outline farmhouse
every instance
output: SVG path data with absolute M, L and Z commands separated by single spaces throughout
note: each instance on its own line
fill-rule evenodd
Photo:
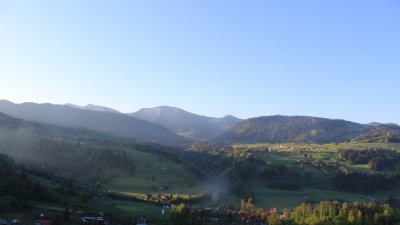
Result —
M 102 217 L 94 217 L 86 216 L 81 218 L 81 222 L 84 224 L 91 224 L 102 225 L 106 224 L 105 221 L 106 220 Z
M 160 201 L 165 202 L 171 200 L 171 196 L 167 194 L 159 194 L 158 197 Z

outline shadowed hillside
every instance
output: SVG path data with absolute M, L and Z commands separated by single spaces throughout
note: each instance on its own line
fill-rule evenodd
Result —
M 137 139 L 138 141 L 155 142 L 166 144 L 173 144 L 182 142 L 184 140 L 179 136 L 162 126 L 138 119 L 119 113 L 106 112 L 81 109 L 63 105 L 43 104 L 28 103 L 16 104 L 2 100 L 0 103 L 0 111 L 16 118 L 20 118 L 29 121 L 33 121 L 53 125 L 74 128 L 85 128 L 94 130 L 107 132 L 116 135 Z

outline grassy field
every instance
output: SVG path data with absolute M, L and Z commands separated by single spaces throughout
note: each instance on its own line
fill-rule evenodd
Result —
M 304 201 L 304 196 L 309 196 L 313 201 L 334 200 L 361 201 L 367 201 L 368 197 L 364 195 L 342 192 L 331 190 L 327 190 L 315 188 L 310 188 L 304 187 L 297 191 L 292 191 L 272 189 L 268 188 L 263 184 L 258 181 L 253 181 L 251 187 L 252 185 L 252 191 L 254 195 L 255 203 L 258 207 L 261 207 L 266 209 L 276 207 L 278 210 L 289 209 L 293 208 L 299 204 Z
M 149 193 L 155 194 L 164 193 L 178 195 L 194 195 L 202 193 L 206 188 L 202 181 L 201 181 L 190 173 L 183 165 L 166 160 L 156 155 L 131 149 L 126 151 L 134 158 L 136 169 L 135 176 L 131 177 L 121 177 L 115 178 L 110 181 L 103 184 L 101 188 L 105 191 L 111 191 L 128 193 L 133 194 L 139 194 L 143 195 Z M 162 190 L 158 191 L 151 188 L 153 186 L 157 187 L 162 186 L 169 186 L 168 190 Z

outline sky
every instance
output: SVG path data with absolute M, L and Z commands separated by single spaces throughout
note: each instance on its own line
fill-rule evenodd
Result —
M 0 4 L 0 99 L 5 99 L 18 103 L 29 102 L 63 104 L 72 103 L 79 105 L 94 104 L 106 106 L 125 112 L 132 112 L 142 108 L 164 105 L 173 106 L 202 115 L 220 117 L 229 114 L 242 118 L 266 115 L 305 115 L 348 120 L 364 123 L 373 122 L 392 122 L 400 124 L 400 0 L 303 0 L 277 0 L 247 1 L 225 0 L 179 1 L 171 0 L 125 1 L 121 0 L 111 1 L 90 0 L 30 1 L 2 0 Z

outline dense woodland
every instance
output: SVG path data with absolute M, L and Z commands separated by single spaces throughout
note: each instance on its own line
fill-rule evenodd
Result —
M 348 161 L 354 164 L 368 164 L 370 168 L 379 171 L 384 170 L 388 170 L 393 171 L 395 167 L 400 161 L 400 154 L 390 150 L 380 149 L 372 149 L 358 150 L 342 149 L 338 152 L 340 158 Z
M 348 172 L 349 173 L 342 172 L 338 172 L 335 177 L 333 181 L 334 184 L 337 189 L 343 191 L 362 193 L 368 193 L 372 191 L 376 191 L 389 190 L 396 182 L 398 178 L 394 175 L 381 173 L 370 173 Z

